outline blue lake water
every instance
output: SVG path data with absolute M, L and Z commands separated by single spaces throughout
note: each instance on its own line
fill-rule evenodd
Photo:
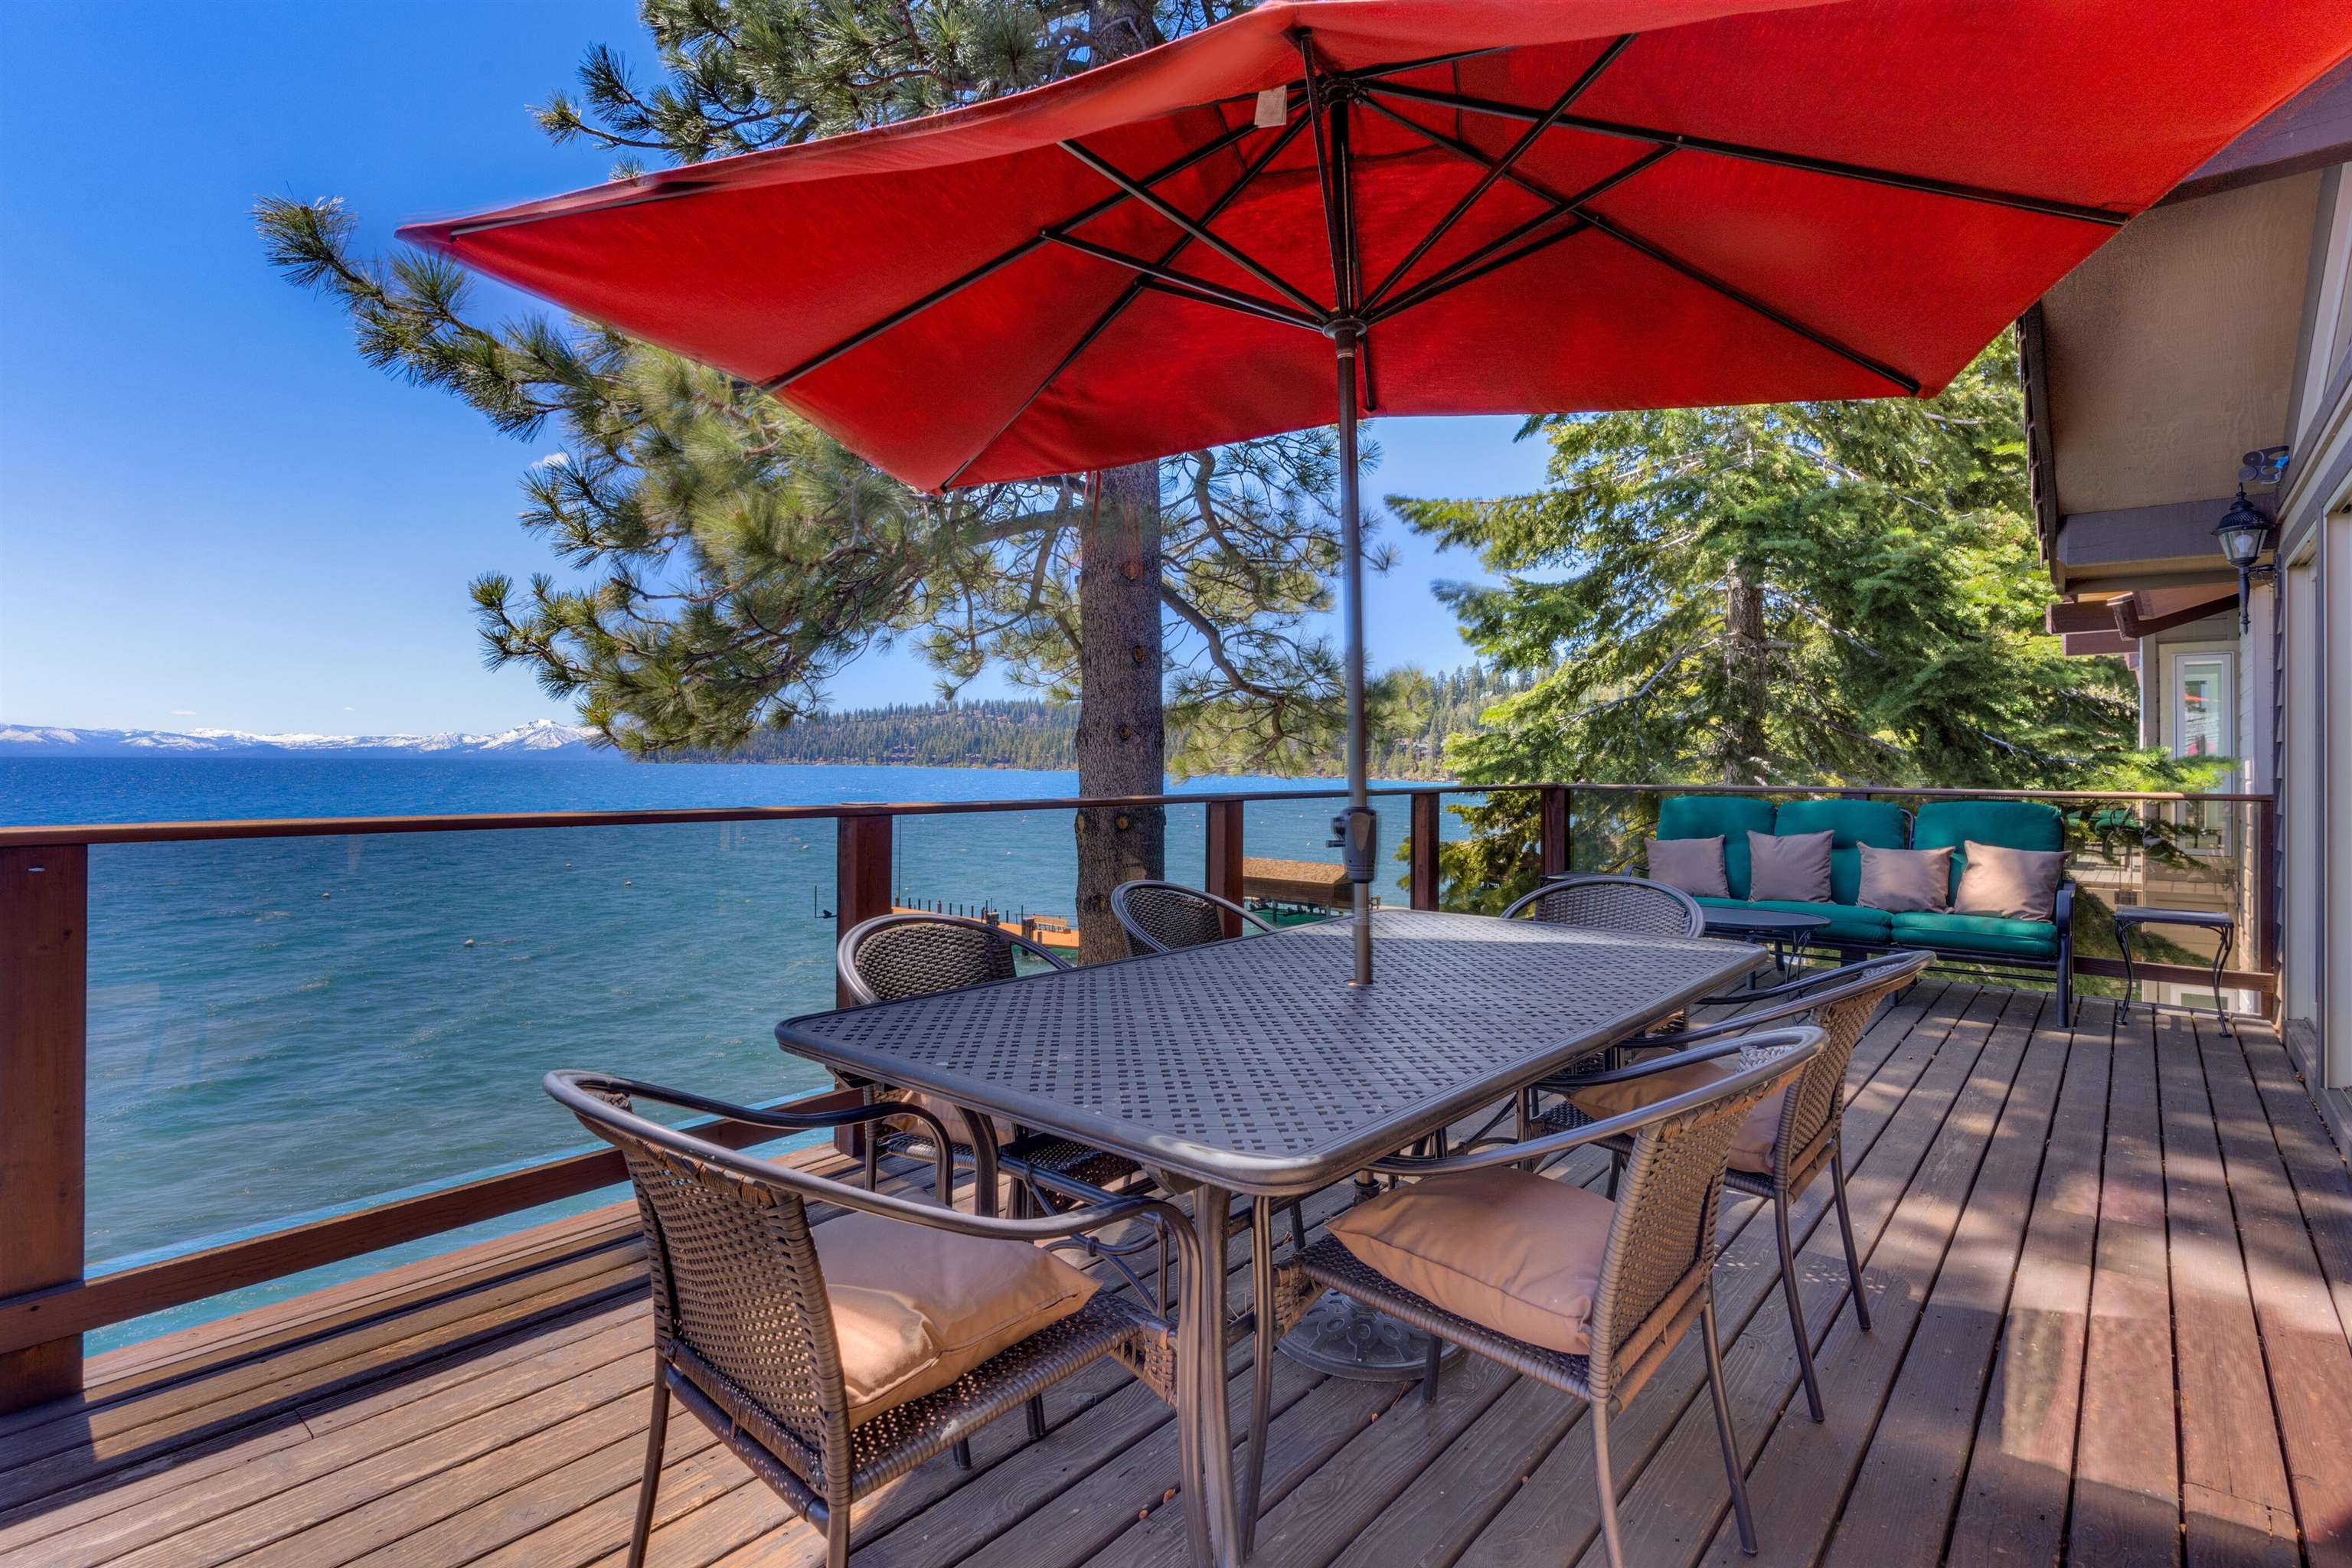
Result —
M 819 821 L 388 835 L 95 847 L 91 856 L 88 1256 L 100 1271 L 583 1147 L 582 1131 L 539 1091 L 540 1075 L 559 1065 L 600 1068 L 751 1101 L 823 1088 L 822 1074 L 773 1045 L 776 1020 L 832 1005 L 834 828 Z M 1049 797 L 1076 794 L 1073 773 L 513 760 L 198 757 L 0 760 L 0 824 L 104 822 Z M 1076 871 L 1069 814 L 1044 812 L 899 820 L 894 887 L 900 897 L 1066 916 Z M 124 1324 L 90 1338 L 94 1352 L 612 1199 L 604 1193 Z M 1244 832 L 1251 854 L 1325 860 L 1330 799 L 1253 805 Z M 1204 809 L 1170 809 L 1169 875 L 1201 880 Z M 1329 783 L 1215 778 L 1183 787 L 1331 791 Z M 1405 802 L 1383 805 L 1383 843 L 1402 841 Z

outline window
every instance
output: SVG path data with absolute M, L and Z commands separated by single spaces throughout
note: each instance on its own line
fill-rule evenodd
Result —
M 2167 708 L 2165 741 L 2173 756 L 2183 758 L 2234 757 L 2238 753 L 2236 649 L 2230 645 L 2201 643 L 2166 647 L 2163 660 Z M 2193 854 L 2227 856 L 2234 852 L 2231 806 L 2220 803 L 2179 806 L 2173 814 L 2180 847 Z M 2238 770 L 2233 769 L 2207 786 L 2225 793 L 2238 788 Z
M 2166 651 L 2167 680 L 2170 707 L 2167 737 L 2173 755 L 2184 758 L 2234 756 L 2235 752 L 2235 650 L 2199 647 Z

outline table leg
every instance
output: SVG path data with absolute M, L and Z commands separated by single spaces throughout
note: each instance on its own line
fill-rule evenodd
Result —
M 1192 1360 L 1197 1376 L 1192 1384 L 1194 1410 L 1179 1415 L 1193 1424 L 1197 1434 L 1197 1473 L 1181 1478 L 1188 1489 L 1198 1483 L 1208 1534 L 1209 1561 L 1217 1568 L 1237 1568 L 1243 1558 L 1233 1468 L 1234 1456 L 1227 1404 L 1225 1371 L 1225 1223 L 1232 1195 L 1224 1189 L 1203 1184 L 1192 1192 L 1193 1222 L 1201 1263 L 1197 1279 L 1187 1281 L 1179 1325 L 1183 1352 Z M 1264 1245 L 1264 1227 L 1255 1231 L 1254 1248 Z
M 2221 988 L 2221 980 L 2233 943 L 2234 931 L 2232 927 L 2221 928 L 2213 970 L 2213 985 L 2216 1000 L 2216 1009 L 2221 1029 L 2225 1037 L 2236 1038 L 2229 1020 L 2227 1007 Z
M 2113 924 L 2121 956 L 2124 969 L 2125 994 L 2119 1011 L 2120 1016 L 2127 1020 L 2134 991 L 2133 960 L 2129 938 L 2130 928 L 2125 921 L 2117 920 Z
M 973 1213 L 977 1215 L 995 1215 L 998 1206 L 1000 1179 L 996 1159 L 997 1137 L 992 1119 L 977 1110 L 966 1109 L 964 1112 L 973 1138 L 974 1173 Z
M 1251 1253 L 1253 1318 L 1252 1405 L 1244 1483 L 1240 1500 L 1240 1553 L 1245 1561 L 1253 1551 L 1256 1523 L 1263 1508 L 1262 1489 L 1270 1420 L 1271 1391 L 1271 1359 L 1276 1345 L 1273 1247 L 1272 1239 L 1273 1201 L 1261 1196 L 1254 1201 Z

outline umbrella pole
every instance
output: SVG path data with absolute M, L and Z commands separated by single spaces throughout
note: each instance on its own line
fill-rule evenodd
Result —
M 1377 820 L 1369 805 L 1362 552 L 1359 486 L 1358 386 L 1359 327 L 1345 321 L 1332 330 L 1337 359 L 1343 568 L 1349 806 L 1341 831 L 1342 855 L 1350 879 L 1354 921 L 1353 984 L 1372 984 L 1371 934 L 1370 921 L 1370 884 L 1378 851 Z

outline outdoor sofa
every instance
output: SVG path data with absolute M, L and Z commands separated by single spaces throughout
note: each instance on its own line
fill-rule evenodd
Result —
M 2041 802 L 1964 799 L 1927 801 L 1914 813 L 1890 803 L 1843 798 L 1801 799 L 1778 803 L 1749 795 L 1685 795 L 1663 799 L 1657 835 L 1660 839 L 1722 837 L 1725 878 L 1730 897 L 1699 896 L 1702 907 L 1771 910 L 1825 917 L 1827 922 L 1811 939 L 1849 953 L 1890 949 L 1927 950 L 1941 958 L 2008 970 L 2053 973 L 2062 1018 L 2072 1013 L 2074 881 L 2061 877 L 2049 921 L 1954 912 L 1892 912 L 1859 903 L 1861 845 L 1889 849 L 1952 848 L 1948 898 L 1957 896 L 1966 864 L 1966 842 L 2039 852 L 2064 851 L 2063 816 L 2055 806 Z M 1823 902 L 1748 899 L 1752 880 L 1748 833 L 1782 837 L 1831 831 L 1831 900 Z

